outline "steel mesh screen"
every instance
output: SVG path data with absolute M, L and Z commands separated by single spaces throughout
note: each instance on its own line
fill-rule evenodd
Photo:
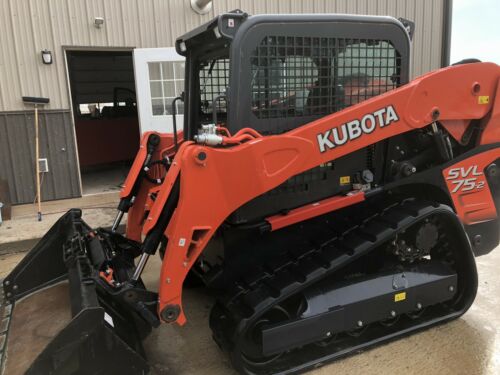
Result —
M 201 64 L 199 74 L 200 88 L 201 112 L 205 114 L 209 114 L 213 113 L 213 100 L 218 96 L 225 93 L 229 83 L 229 59 L 223 58 L 219 59 L 210 60 Z M 227 103 L 224 97 L 216 101 L 216 109 L 218 113 L 227 113 Z
M 387 41 L 382 40 L 311 37 L 269 36 L 264 38 L 251 55 L 252 63 L 252 111 L 259 119 L 274 118 L 294 118 L 305 116 L 325 115 L 362 101 L 368 98 L 393 89 L 400 81 L 399 71 L 400 59 L 394 47 Z
M 297 126 L 297 118 L 304 117 L 304 123 L 309 122 L 311 117 L 320 117 L 337 111 L 393 89 L 401 82 L 400 71 L 401 59 L 394 47 L 386 40 L 280 36 L 269 36 L 264 38 L 251 55 L 252 71 L 252 111 L 258 119 L 265 121 L 269 119 L 268 133 L 279 133 Z M 293 177 L 283 184 L 266 194 L 273 195 L 285 192 L 295 193 L 307 191 L 311 183 L 328 179 L 335 167 L 335 162 L 329 162 Z M 277 126 L 272 119 L 290 119 L 290 124 Z M 367 149 L 367 161 L 374 150 Z
M 334 169 L 334 162 L 330 160 L 330 162 L 322 164 L 319 166 L 309 170 L 290 178 L 284 183 L 272 190 L 271 190 L 265 194 L 270 195 L 278 195 L 284 192 L 296 193 L 300 192 L 304 192 L 308 191 L 310 185 L 316 181 L 328 180 L 329 175 Z

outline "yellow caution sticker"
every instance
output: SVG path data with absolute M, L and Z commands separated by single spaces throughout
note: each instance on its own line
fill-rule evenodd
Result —
M 350 176 L 341 176 L 340 179 L 340 185 L 345 185 L 350 184 Z
M 478 104 L 488 104 L 489 102 L 489 96 L 478 96 Z
M 406 292 L 400 292 L 402 293 L 398 293 L 394 295 L 394 302 L 398 302 L 402 301 L 406 299 Z

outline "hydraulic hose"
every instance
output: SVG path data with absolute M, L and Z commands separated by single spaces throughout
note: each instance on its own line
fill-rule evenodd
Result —
M 158 220 L 152 230 L 147 234 L 142 246 L 142 253 L 135 271 L 131 280 L 134 283 L 138 281 L 150 255 L 154 255 L 160 243 L 162 236 L 166 229 L 177 205 L 179 199 L 180 189 L 180 177 L 178 177 L 172 188 L 172 189 Z
M 217 105 L 217 101 L 218 101 L 223 98 L 227 98 L 225 94 L 220 94 L 212 99 L 212 112 L 213 122 L 216 127 L 217 125 Z
M 173 132 L 174 148 L 176 153 L 178 150 L 178 145 L 177 128 L 177 124 L 176 120 L 177 112 L 176 104 L 179 100 L 183 102 L 184 102 L 184 93 L 181 94 L 181 95 L 175 98 L 172 102 L 172 112 L 171 110 L 173 117 Z
M 124 214 L 128 211 L 133 204 L 136 196 L 140 188 L 145 173 L 145 169 L 149 164 L 151 160 L 153 154 L 157 148 L 160 143 L 160 136 L 155 133 L 149 135 L 147 143 L 147 154 L 145 160 L 139 173 L 136 179 L 129 195 L 121 199 L 117 209 L 118 211 L 113 223 L 111 230 L 115 232 L 120 224 Z

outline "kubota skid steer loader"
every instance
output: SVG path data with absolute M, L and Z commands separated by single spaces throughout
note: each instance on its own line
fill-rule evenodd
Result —
M 474 257 L 490 252 L 499 243 L 500 173 L 500 66 L 468 60 L 409 81 L 411 22 L 385 17 L 338 15 L 250 15 L 236 11 L 221 15 L 176 40 L 177 52 L 186 57 L 185 94 L 173 103 L 174 110 L 183 99 L 184 123 L 182 133 L 147 133 L 122 190 L 118 215 L 111 230 L 88 228 L 75 208 L 64 215 L 3 282 L 4 329 L 10 325 L 4 358 L 11 373 L 46 374 L 140 374 L 150 371 L 141 343 L 152 328 L 164 323 L 184 325 L 189 312 L 183 309 L 181 297 L 185 278 L 201 281 L 217 295 L 209 322 L 216 343 L 228 353 L 235 368 L 242 373 L 264 374 L 302 371 L 326 362 L 461 316 L 472 305 L 478 285 Z M 158 253 L 163 258 L 157 293 L 147 290 L 141 278 L 149 257 Z M 124 212 L 128 213 L 126 236 L 115 232 Z M 60 331 L 47 332 L 47 319 L 60 320 Z M 65 304 L 72 307 L 58 318 L 53 309 Z

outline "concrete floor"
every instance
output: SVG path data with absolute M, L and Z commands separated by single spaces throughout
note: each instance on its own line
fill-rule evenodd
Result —
M 444 375 L 449 374 L 478 375 L 482 374 L 495 375 L 500 374 L 500 273 L 500 247 L 488 255 L 477 259 L 480 278 L 478 295 L 472 308 L 461 318 L 452 322 L 412 336 L 330 364 L 310 372 L 315 375 L 338 374 L 409 374 Z M 154 374 L 234 374 L 227 357 L 221 352 L 212 340 L 207 321 L 213 299 L 202 289 L 187 289 L 184 294 L 184 305 L 189 322 L 183 327 L 164 325 L 154 331 L 146 341 L 145 345 Z M 147 285 L 152 289 L 156 289 L 160 266 L 160 260 L 156 257 L 148 263 L 144 278 Z M 13 266 L 21 259 L 22 254 L 0 256 L 0 277 L 4 277 Z
M 474 304 L 464 316 L 457 320 L 348 358 L 333 363 L 309 372 L 315 375 L 337 374 L 356 374 L 385 375 L 389 374 L 464 375 L 500 375 L 500 273 L 500 247 L 488 255 L 477 259 L 480 278 L 478 294 Z M 208 318 L 213 299 L 201 289 L 191 289 L 184 292 L 184 306 L 188 320 L 184 327 L 162 325 L 146 340 L 145 347 L 156 374 L 234 374 L 227 357 L 221 352 L 211 338 L 211 332 L 208 326 Z M 148 264 L 145 280 L 149 288 L 154 289 L 161 264 L 157 258 Z
M 42 207 L 43 217 L 42 221 L 37 221 L 37 206 L 32 204 L 12 206 L 12 220 L 4 221 L 0 228 L 0 255 L 28 250 L 33 247 L 36 243 L 52 226 L 65 212 L 74 207 L 82 208 L 84 220 L 92 227 L 104 227 L 111 226 L 116 214 L 116 209 L 119 200 L 119 196 L 117 192 L 90 195 L 79 198 L 42 202 Z M 123 221 L 126 222 L 126 214 Z
M 100 169 L 81 173 L 82 183 L 82 191 L 83 195 L 97 194 L 105 192 L 116 192 L 120 191 L 122 185 L 125 180 L 130 169 L 131 163 L 119 163 Z

